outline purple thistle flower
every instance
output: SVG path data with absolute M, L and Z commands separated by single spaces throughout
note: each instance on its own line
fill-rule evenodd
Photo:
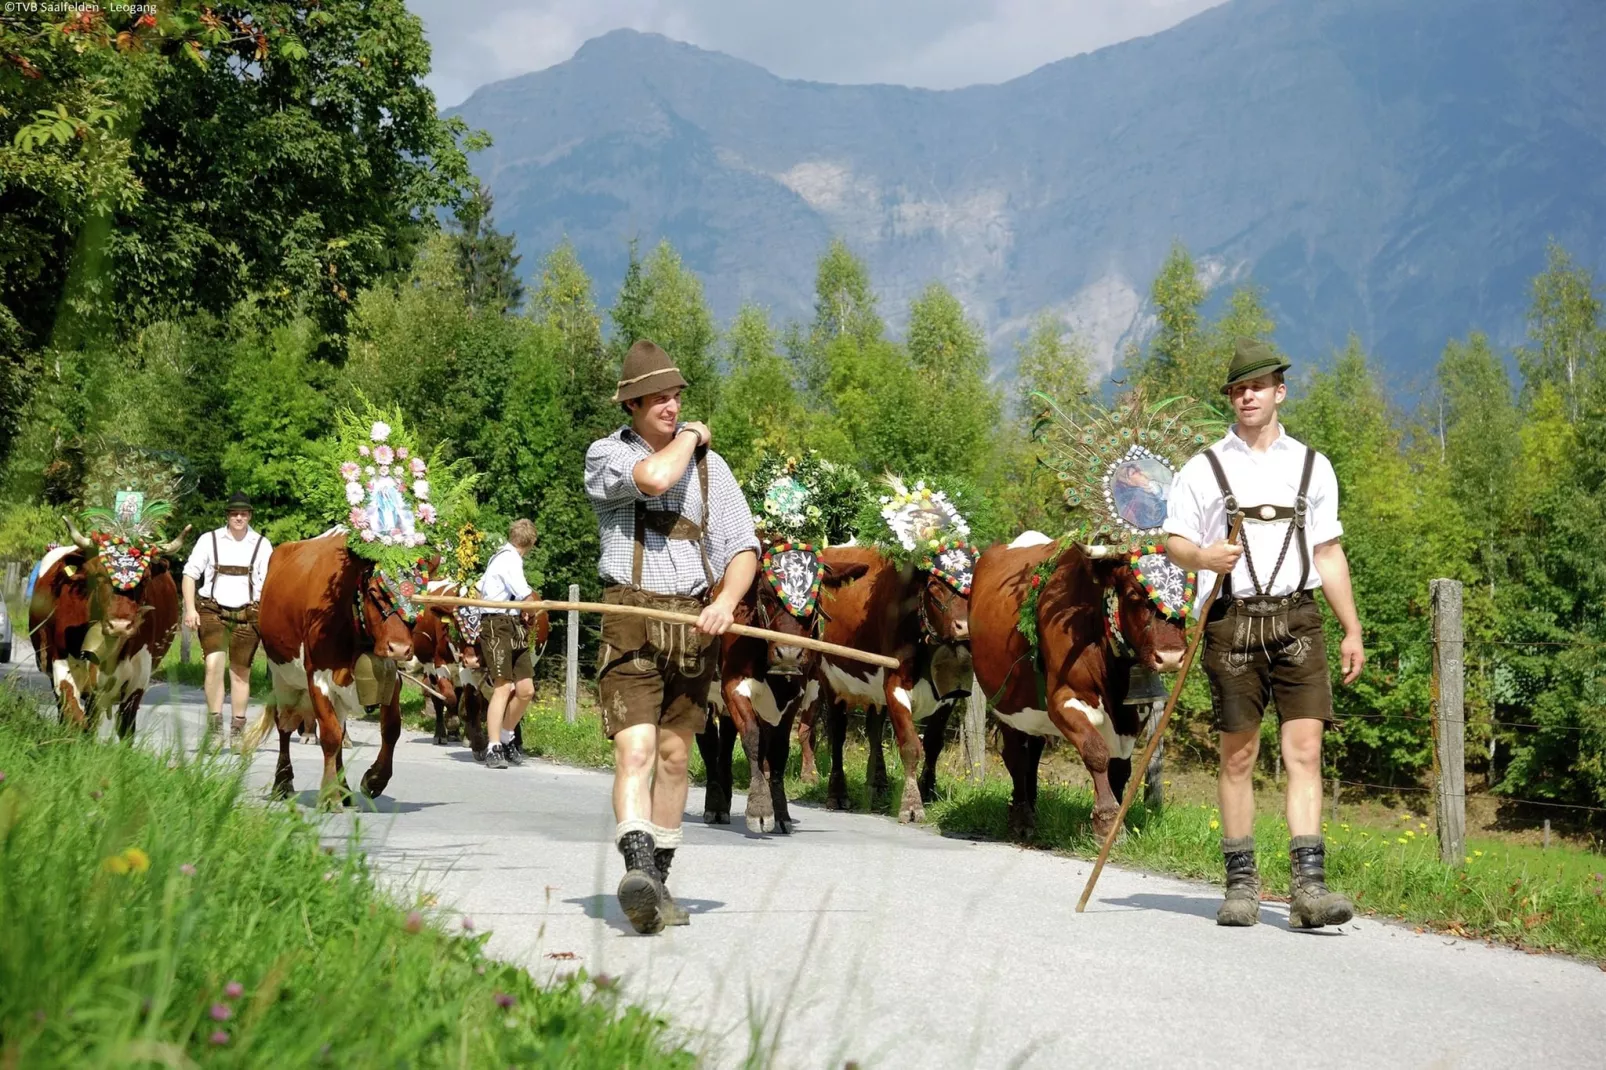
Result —
M 215 1020 L 221 1022 L 229 1020 L 232 1016 L 233 1012 L 226 1004 L 220 1003 L 214 1003 L 210 1009 L 210 1016 Z
M 225 987 L 224 992 L 226 997 L 230 999 L 238 999 L 243 995 L 244 989 L 242 984 L 237 981 L 230 981 Z
M 219 1029 L 210 1035 L 210 1043 L 216 1046 L 220 1046 L 227 1045 L 230 1040 L 230 1034 L 225 1030 Z
M 499 1007 L 505 1010 L 513 1007 L 515 1002 L 514 997 L 506 993 L 501 992 L 497 992 L 494 997 L 495 1001 Z

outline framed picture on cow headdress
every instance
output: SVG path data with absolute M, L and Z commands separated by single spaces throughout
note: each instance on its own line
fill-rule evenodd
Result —
M 1163 526 L 1173 483 L 1181 466 L 1225 432 L 1225 420 L 1214 409 L 1182 395 L 1150 403 L 1136 390 L 1111 410 L 1089 404 L 1070 412 L 1042 393 L 1032 395 L 1045 408 L 1034 428 L 1034 437 L 1044 448 L 1044 462 L 1060 481 L 1073 539 L 1082 543 L 1111 545 L 1139 572 L 1145 588 L 1162 612 L 1177 619 L 1189 613 L 1194 591 L 1194 576 L 1172 563 L 1163 551 Z

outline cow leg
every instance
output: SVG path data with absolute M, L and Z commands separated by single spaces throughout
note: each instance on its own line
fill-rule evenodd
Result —
M 132 737 L 135 731 L 138 711 L 141 704 L 144 692 L 143 689 L 134 692 L 124 699 L 118 706 L 116 729 L 120 739 L 128 739 Z
M 795 704 L 788 707 L 777 726 L 772 727 L 766 726 L 764 730 L 772 805 L 775 815 L 775 831 L 789 835 L 792 826 L 785 786 L 785 775 L 789 759 L 792 727 L 796 714 Z
M 826 803 L 827 810 L 848 810 L 847 791 L 843 763 L 843 754 L 847 725 L 847 708 L 845 704 L 832 698 L 827 700 L 826 713 L 828 744 L 831 757 L 831 768 L 828 779 Z
M 484 761 L 487 755 L 489 744 L 483 696 L 477 686 L 468 686 L 461 691 L 463 704 L 463 720 L 472 754 L 476 761 Z
M 273 723 L 278 730 L 280 746 L 272 789 L 273 798 L 283 799 L 288 798 L 293 794 L 293 767 L 290 755 L 290 743 L 292 730 L 301 720 L 298 714 L 293 713 L 286 715 L 278 707 L 270 705 L 265 712 L 273 718 Z
M 446 714 L 447 707 L 445 703 L 426 693 L 425 700 L 434 713 L 435 727 L 433 742 L 435 746 L 443 746 L 447 745 Z
M 937 764 L 946 738 L 946 729 L 954 705 L 950 702 L 943 702 L 928 718 L 922 731 L 922 742 L 924 753 L 923 765 L 919 781 L 919 791 L 922 802 L 930 803 L 935 798 L 935 780 Z
M 308 678 L 308 697 L 312 704 L 317 724 L 317 738 L 325 760 L 320 786 L 320 806 L 350 805 L 352 799 L 350 790 L 344 780 L 342 750 L 344 726 L 331 700 L 314 682 L 309 671 Z
M 401 686 L 399 680 L 393 692 L 381 709 L 381 744 L 379 755 L 361 779 L 361 789 L 370 798 L 376 798 L 383 793 L 393 775 L 393 759 L 395 746 L 399 738 L 402 722 L 399 703 Z
M 88 719 L 76 683 L 72 677 L 70 668 L 65 659 L 58 659 L 52 666 L 56 684 L 56 695 L 59 719 L 64 724 L 69 724 L 80 729 L 87 729 Z
M 909 698 L 913 678 L 906 661 L 906 671 L 888 675 L 886 688 L 887 716 L 891 721 L 903 768 L 904 788 L 898 811 L 898 821 L 903 822 L 921 822 L 925 817 L 919 786 L 919 773 L 923 758 L 923 748 L 914 721 Z
M 1008 835 L 1025 843 L 1035 839 L 1035 823 L 1039 763 L 1045 742 L 1044 737 L 1026 734 L 1006 724 L 999 723 L 1003 739 L 1003 759 L 1012 779 L 1012 796 L 1008 814 Z
M 813 702 L 809 701 L 806 693 L 803 702 L 803 707 L 797 714 L 797 733 L 801 754 L 801 768 L 800 779 L 807 784 L 816 784 L 819 778 L 816 764 L 814 730 L 817 714 L 822 705 L 828 701 L 824 689 L 811 681 L 808 686 L 818 689 Z
M 462 735 L 460 713 L 463 703 L 463 695 L 457 686 L 456 681 L 445 681 L 446 686 L 440 688 L 442 694 L 449 698 L 445 706 L 445 739 L 448 744 L 462 742 Z
M 1049 704 L 1048 716 L 1064 737 L 1076 747 L 1093 781 L 1095 794 L 1092 822 L 1094 834 L 1102 842 L 1114 826 L 1119 809 L 1119 803 L 1111 786 L 1109 772 L 1111 756 L 1109 746 L 1095 725 L 1095 719 L 1102 723 L 1109 718 L 1101 706 L 1090 706 L 1075 697 L 1070 688 L 1055 689 Z
M 729 755 L 735 732 L 727 718 L 712 710 L 705 728 L 696 737 L 697 746 L 705 767 L 705 806 L 703 818 L 706 824 L 728 824 L 730 820 L 731 787 Z
M 890 789 L 883 749 L 885 714 L 880 706 L 865 709 L 865 730 L 867 746 L 866 781 L 873 809 L 882 809 Z
M 764 755 L 760 745 L 760 722 L 748 699 L 740 689 L 740 681 L 728 681 L 722 684 L 728 711 L 743 745 L 743 749 L 749 765 L 750 777 L 745 814 L 748 830 L 753 833 L 768 833 L 774 830 L 774 810 L 770 796 L 768 781 L 763 766 Z

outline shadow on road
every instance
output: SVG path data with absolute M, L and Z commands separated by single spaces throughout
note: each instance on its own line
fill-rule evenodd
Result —
M 346 808 L 351 813 L 411 813 L 447 804 L 442 802 L 414 802 L 402 801 L 383 795 L 376 798 L 370 798 L 354 791 L 352 805 Z M 318 789 L 305 789 L 295 794 L 294 801 L 298 807 L 313 809 L 318 807 L 320 793 Z
M 616 897 L 612 895 L 600 894 L 562 900 L 563 903 L 579 906 L 587 917 L 604 921 L 612 928 L 626 935 L 638 935 L 618 907 Z M 675 901 L 694 917 L 710 913 L 727 905 L 721 901 L 702 899 L 683 899 L 677 897 Z
M 1171 913 L 1185 914 L 1208 919 L 1214 921 L 1219 905 L 1218 899 L 1204 897 L 1151 893 L 1141 893 L 1119 898 L 1096 898 L 1089 911 L 1095 911 L 1100 906 L 1123 908 L 1131 910 L 1159 910 Z

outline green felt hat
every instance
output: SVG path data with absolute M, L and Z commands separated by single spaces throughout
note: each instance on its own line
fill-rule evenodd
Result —
M 1233 385 L 1273 372 L 1286 371 L 1292 364 L 1268 344 L 1247 337 L 1240 337 L 1236 339 L 1234 355 L 1229 367 L 1226 381 L 1222 388 L 1223 394 L 1228 393 Z

